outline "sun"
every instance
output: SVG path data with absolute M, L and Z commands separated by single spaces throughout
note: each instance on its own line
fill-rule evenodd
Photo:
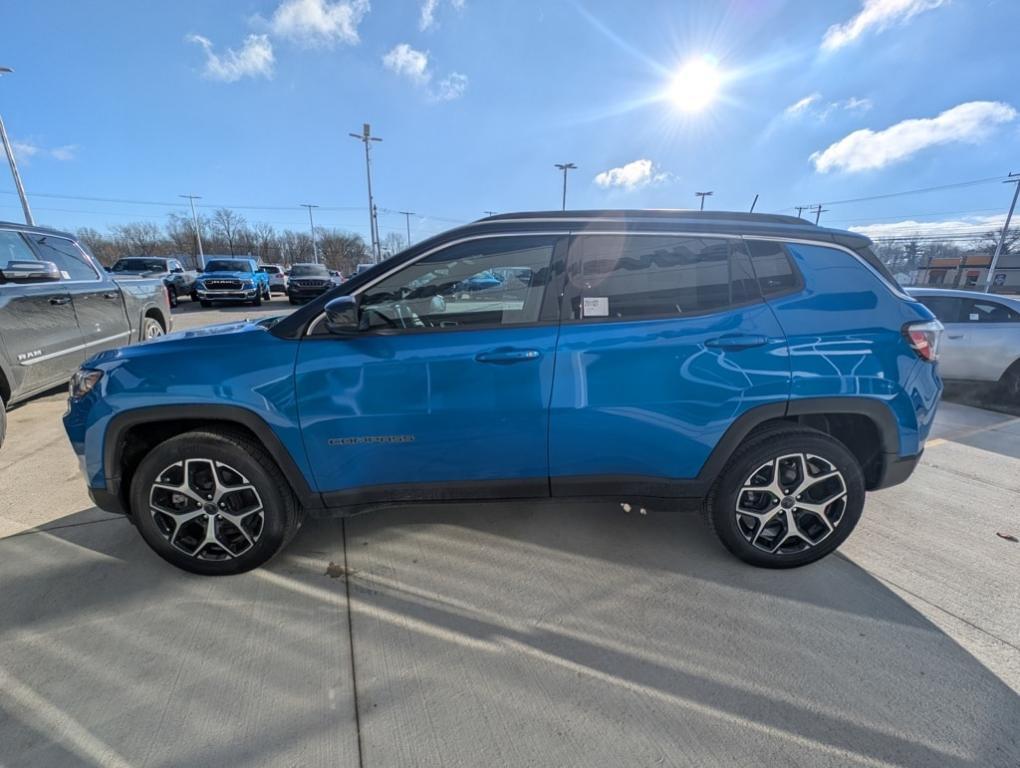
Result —
M 718 96 L 723 82 L 723 77 L 714 58 L 709 56 L 702 56 L 690 60 L 683 64 L 674 76 L 668 90 L 668 96 L 675 106 L 685 112 L 695 113 L 700 112 L 711 106 Z

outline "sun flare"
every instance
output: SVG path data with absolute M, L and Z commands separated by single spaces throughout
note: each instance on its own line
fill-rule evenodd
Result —
M 687 61 L 675 74 L 668 90 L 669 98 L 678 109 L 693 113 L 700 112 L 711 106 L 718 96 L 723 81 L 723 77 L 713 57 L 703 56 Z

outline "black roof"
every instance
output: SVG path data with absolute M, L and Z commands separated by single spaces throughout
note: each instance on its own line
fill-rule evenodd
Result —
M 482 222 L 530 219 L 599 219 L 622 220 L 686 220 L 702 222 L 733 221 L 744 222 L 800 225 L 814 227 L 814 225 L 802 218 L 788 215 L 723 211 L 703 211 L 695 209 L 591 209 L 589 210 L 560 210 L 515 212 L 492 215 L 478 220 Z
M 31 226 L 21 222 L 8 222 L 0 220 L 0 228 L 5 229 L 13 229 L 25 232 L 40 234 L 58 235 L 64 237 L 72 239 L 76 239 L 74 235 L 68 232 L 48 227 Z

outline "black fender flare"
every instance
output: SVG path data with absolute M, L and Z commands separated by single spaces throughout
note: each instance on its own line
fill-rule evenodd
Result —
M 129 429 L 149 423 L 174 422 L 183 420 L 224 422 L 242 426 L 254 434 L 276 462 L 304 509 L 320 509 L 323 505 L 321 495 L 312 489 L 290 453 L 266 421 L 255 412 L 241 406 L 210 404 L 182 404 L 174 405 L 143 407 L 122 412 L 112 418 L 105 430 L 103 448 L 103 464 L 107 494 L 117 498 L 122 498 L 120 470 L 123 447 L 123 437 Z

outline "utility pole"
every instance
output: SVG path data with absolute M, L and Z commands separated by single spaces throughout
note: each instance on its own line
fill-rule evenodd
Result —
M 699 210 L 703 211 L 704 209 L 705 198 L 714 194 L 714 191 L 705 191 L 703 192 L 696 192 L 695 195 L 700 198 L 700 206 Z
M 414 212 L 400 211 L 399 213 L 405 216 L 407 236 L 407 246 L 410 247 L 411 243 L 410 220 L 411 215 L 415 215 Z
M 759 194 L 757 193 L 756 193 L 749 212 L 752 213 L 754 212 L 754 209 L 759 198 Z
M 372 192 L 370 154 L 370 142 L 381 142 L 381 138 L 372 136 L 370 124 L 365 123 L 361 134 L 349 133 L 350 136 L 364 143 L 365 149 L 366 169 L 368 196 L 368 202 L 373 253 L 376 262 L 380 261 L 380 245 L 378 235 L 377 214 Z
M 798 218 L 802 218 L 802 212 L 810 207 L 811 206 L 795 206 L 795 207 L 797 211 L 797 216 Z
M 487 210 L 482 212 L 488 216 L 492 216 L 496 214 L 498 212 L 494 211 L 491 211 Z
M 189 199 L 195 231 L 200 269 L 204 269 L 204 255 L 201 237 L 200 226 L 194 202 L 202 197 L 191 194 L 183 195 L 183 194 L 178 197 Z
M 997 245 L 989 267 L 988 277 L 984 289 L 986 293 L 990 292 L 993 284 L 995 270 L 1002 251 L 1011 221 L 1017 202 L 1018 196 L 1020 196 L 1020 173 L 1008 173 L 1008 180 L 1002 183 L 1011 183 L 1015 185 L 1014 195 Z
M 300 204 L 301 207 L 305 207 L 308 211 L 313 254 L 313 261 L 318 264 L 319 261 L 313 217 L 313 209 L 320 206 L 313 204 Z
M 567 179 L 568 170 L 576 169 L 578 167 L 573 163 L 558 163 L 554 166 L 563 171 L 562 207 L 561 210 L 565 211 L 566 205 Z
M 813 207 L 815 211 L 815 225 L 818 225 L 821 213 L 826 211 L 829 209 L 824 209 L 821 203 Z
M 17 167 L 13 149 L 9 141 L 2 118 L 0 118 L 0 140 L 7 156 L 12 176 L 21 204 L 26 224 L 33 226 L 34 222 L 21 179 Z M 0 66 L 0 75 L 13 73 L 13 69 L 8 67 Z

